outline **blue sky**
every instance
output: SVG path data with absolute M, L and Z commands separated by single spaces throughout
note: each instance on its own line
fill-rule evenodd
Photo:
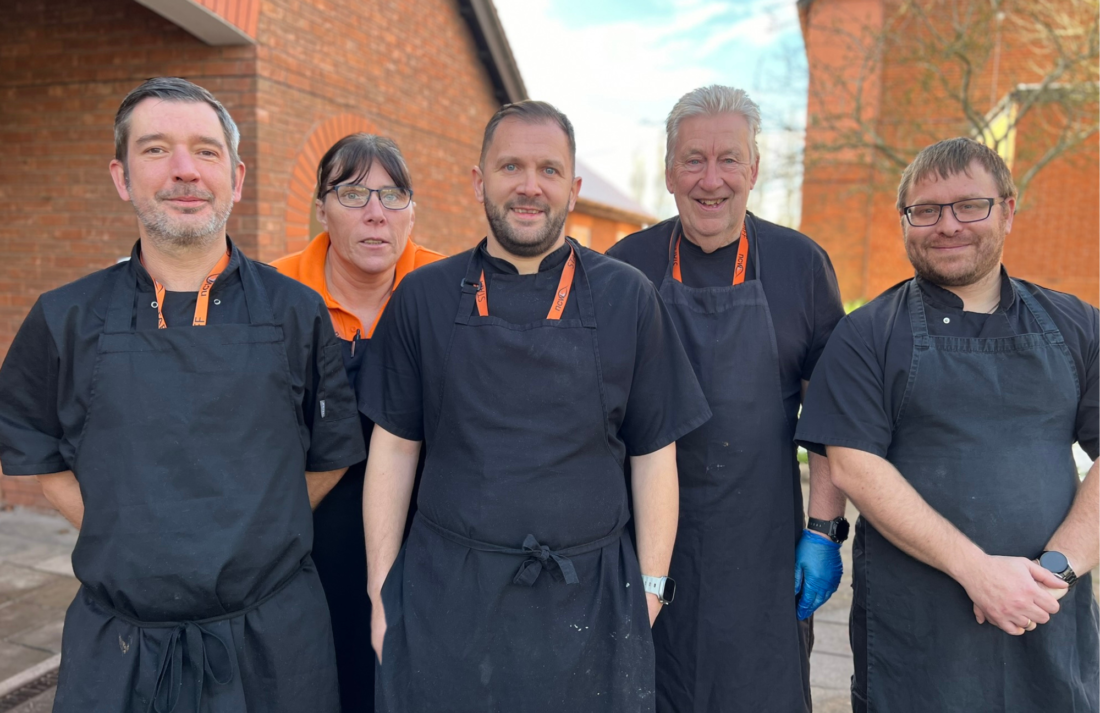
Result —
M 698 86 L 719 82 L 746 89 L 761 106 L 764 116 L 761 176 L 753 207 L 767 217 L 778 218 L 794 209 L 789 174 L 792 153 L 800 145 L 805 103 L 805 57 L 794 0 L 745 0 L 741 2 L 698 0 L 494 0 L 530 96 L 552 102 L 569 115 L 577 131 L 579 159 L 627 193 L 641 198 L 644 205 L 662 218 L 672 213 L 672 203 L 662 187 L 663 119 L 680 95 Z

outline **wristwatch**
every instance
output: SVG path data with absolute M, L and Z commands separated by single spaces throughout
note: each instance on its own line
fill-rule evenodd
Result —
M 645 592 L 655 594 L 661 604 L 666 605 L 670 604 L 674 598 L 676 590 L 676 585 L 674 580 L 666 576 L 658 577 L 643 575 L 642 578 Z
M 1056 551 L 1044 551 L 1039 558 L 1039 565 L 1046 569 L 1064 581 L 1071 587 L 1077 582 L 1077 576 L 1073 570 L 1064 554 Z
M 842 515 L 832 520 L 822 520 L 810 517 L 808 520 L 807 529 L 824 534 L 837 544 L 842 543 L 849 537 L 850 526 L 848 522 Z

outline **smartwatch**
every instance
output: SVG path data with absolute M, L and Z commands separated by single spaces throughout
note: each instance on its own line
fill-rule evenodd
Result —
M 674 580 L 666 576 L 658 577 L 643 575 L 642 578 L 645 592 L 655 594 L 661 604 L 666 605 L 670 604 L 674 598 L 676 590 L 676 585 Z
M 841 544 L 849 537 L 850 525 L 843 515 L 832 520 L 822 520 L 810 517 L 808 520 L 807 529 L 823 534 L 836 543 Z
M 1064 554 L 1056 551 L 1044 551 L 1040 556 L 1038 560 L 1040 565 L 1064 581 L 1071 587 L 1077 582 L 1077 575 L 1073 570 Z

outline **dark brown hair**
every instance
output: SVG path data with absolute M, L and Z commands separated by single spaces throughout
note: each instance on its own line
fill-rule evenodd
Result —
M 576 141 L 573 127 L 567 116 L 552 105 L 546 102 L 531 100 L 526 100 L 504 105 L 492 116 L 485 129 L 479 163 L 484 169 L 484 161 L 497 127 L 504 119 L 515 118 L 528 124 L 549 123 L 556 124 L 567 136 L 570 152 L 570 158 L 575 172 Z
M 378 161 L 392 179 L 396 187 L 408 190 L 412 189 L 411 179 L 407 165 L 397 144 L 389 138 L 365 133 L 357 133 L 346 136 L 335 143 L 322 157 L 317 170 L 317 190 L 316 197 L 320 200 L 334 186 L 362 180 L 368 175 L 374 162 Z

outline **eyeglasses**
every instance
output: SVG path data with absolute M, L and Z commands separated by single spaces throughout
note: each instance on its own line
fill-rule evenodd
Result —
M 390 210 L 403 210 L 411 204 L 413 193 L 412 189 L 407 189 L 396 187 L 385 187 L 377 189 L 369 189 L 364 186 L 355 184 L 341 184 L 331 188 L 325 194 L 335 192 L 338 202 L 346 208 L 364 208 L 369 202 L 372 194 L 377 193 L 380 202 L 383 207 Z
M 955 219 L 960 223 L 970 223 L 982 221 L 988 218 L 994 205 L 999 202 L 996 198 L 973 198 L 946 204 L 921 204 L 904 207 L 904 212 L 910 225 L 914 227 L 929 227 L 935 225 L 941 219 L 943 207 L 950 207 Z

